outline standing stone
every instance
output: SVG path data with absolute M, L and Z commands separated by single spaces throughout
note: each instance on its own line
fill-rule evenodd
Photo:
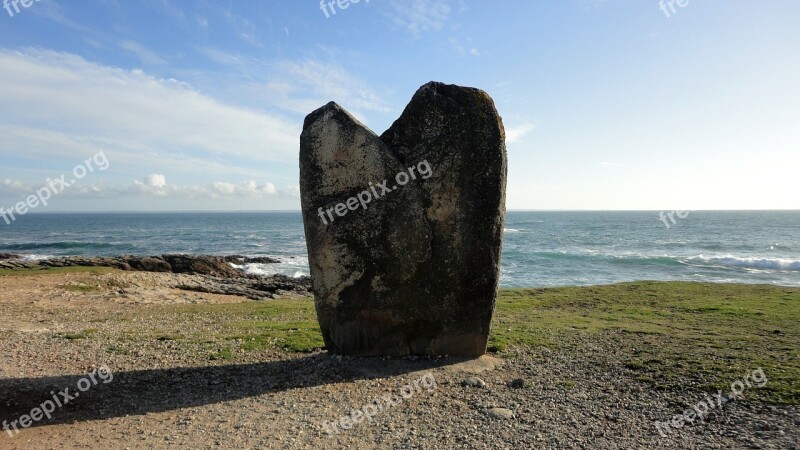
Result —
M 303 217 L 317 313 L 327 350 L 335 353 L 364 356 L 435 355 L 481 356 L 485 351 L 496 295 L 505 206 L 506 156 L 503 125 L 490 97 L 481 90 L 431 82 L 419 89 L 399 119 L 380 138 L 332 101 L 306 117 L 300 147 L 300 184 Z

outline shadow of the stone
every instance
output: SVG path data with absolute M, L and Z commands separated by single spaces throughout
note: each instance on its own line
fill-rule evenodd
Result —
M 33 378 L 0 379 L 0 422 L 17 420 L 56 395 L 63 402 L 64 397 L 57 394 L 67 388 L 70 396 L 79 395 L 54 411 L 51 419 L 44 418 L 30 426 L 71 423 L 161 412 L 246 398 L 274 392 L 358 380 L 391 377 L 446 366 L 455 366 L 472 360 L 468 358 L 409 359 L 341 358 L 323 353 L 291 359 L 250 364 L 181 368 L 170 368 L 121 372 L 111 372 L 114 378 L 106 384 L 95 374 L 98 383 L 83 392 L 78 391 L 78 382 L 87 375 L 73 375 Z

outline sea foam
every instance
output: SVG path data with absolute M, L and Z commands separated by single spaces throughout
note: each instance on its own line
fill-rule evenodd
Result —
M 706 256 L 701 255 L 689 258 L 689 262 L 698 262 L 702 264 L 750 269 L 790 271 L 800 271 L 800 260 L 796 260 L 776 258 L 740 257 L 731 255 L 719 256 Z

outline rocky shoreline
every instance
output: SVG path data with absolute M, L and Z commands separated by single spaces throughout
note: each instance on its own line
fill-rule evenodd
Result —
M 248 274 L 232 266 L 253 263 L 269 264 L 281 262 L 277 259 L 266 257 L 248 257 L 240 255 L 219 256 L 205 255 L 170 254 L 154 256 L 123 255 L 115 257 L 96 256 L 92 257 L 71 256 L 37 260 L 28 260 L 19 254 L 0 253 L 0 269 L 13 270 L 30 270 L 71 267 L 108 267 L 126 271 L 131 271 L 195 275 L 189 279 L 180 279 L 175 286 L 179 289 L 205 293 L 242 296 L 254 300 L 272 299 L 282 295 L 311 296 L 311 281 L 309 277 L 294 278 L 279 274 L 268 276 Z

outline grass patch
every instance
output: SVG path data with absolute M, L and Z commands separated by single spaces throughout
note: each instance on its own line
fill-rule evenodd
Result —
M 678 387 L 690 380 L 711 391 L 731 389 L 729 384 L 760 367 L 769 380 L 765 388 L 748 390 L 747 395 L 778 403 L 800 404 L 800 289 L 755 285 L 710 284 L 681 282 L 635 282 L 605 286 L 502 290 L 499 295 L 490 342 L 500 342 L 507 346 L 545 347 L 567 351 L 592 341 L 592 335 L 603 335 L 635 378 L 642 380 L 657 380 L 658 387 Z
M 232 324 L 236 328 L 246 333 L 230 336 L 229 340 L 238 340 L 242 342 L 240 347 L 245 350 L 253 350 L 262 349 L 268 346 L 281 348 L 287 351 L 302 353 L 306 353 L 321 349 L 324 345 L 317 321 L 288 322 L 254 321 L 244 321 Z
M 291 352 L 306 353 L 321 349 L 324 345 L 317 321 L 313 302 L 309 299 L 292 299 L 290 300 L 277 300 L 228 304 L 204 304 L 178 305 L 174 307 L 179 313 L 193 316 L 202 315 L 223 315 L 230 318 L 226 324 L 231 334 L 223 337 L 241 350 L 250 351 L 268 348 L 279 348 Z
M 131 353 L 129 350 L 116 346 L 111 346 L 107 347 L 106 352 L 110 354 L 125 355 L 131 355 Z
M 222 348 L 217 351 L 210 354 L 208 359 L 212 361 L 219 360 L 223 360 L 225 361 L 233 359 L 233 354 L 230 348 Z
M 86 339 L 90 337 L 98 331 L 97 329 L 86 329 L 80 332 L 70 333 L 58 333 L 56 336 L 63 339 L 70 340 L 75 340 Z
M 707 390 L 728 389 L 731 383 L 761 367 L 769 379 L 766 388 L 747 390 L 746 396 L 777 403 L 800 404 L 800 289 L 753 285 L 710 284 L 681 282 L 635 282 L 604 286 L 500 290 L 489 340 L 489 350 L 513 358 L 517 348 L 527 348 L 537 353 L 544 347 L 566 353 L 575 352 L 597 360 L 599 367 L 607 357 L 604 350 L 613 348 L 613 356 L 630 371 L 631 378 L 651 383 L 657 389 L 678 389 L 688 381 Z M 279 348 L 294 352 L 309 352 L 323 347 L 313 303 L 310 298 L 229 304 L 170 305 L 168 312 L 186 316 L 186 320 L 197 319 L 226 324 L 222 335 L 189 337 L 201 342 L 210 339 L 221 339 L 238 351 L 252 351 L 267 348 Z

